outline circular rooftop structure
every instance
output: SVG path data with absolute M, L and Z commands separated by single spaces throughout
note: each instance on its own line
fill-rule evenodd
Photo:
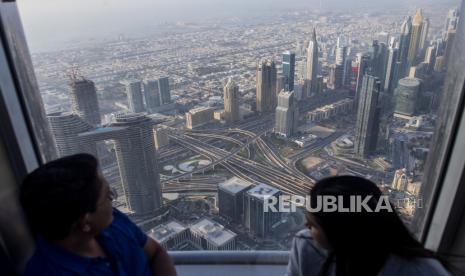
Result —
M 406 87 L 416 87 L 420 85 L 420 80 L 417 78 L 413 78 L 407 77 L 399 80 L 399 85 Z

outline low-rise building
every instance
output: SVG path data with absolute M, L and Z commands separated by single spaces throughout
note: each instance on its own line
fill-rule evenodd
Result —
M 203 218 L 194 224 L 190 228 L 193 242 L 198 246 L 206 250 L 235 250 L 236 246 L 236 237 L 237 235 L 233 232 L 227 229 L 222 225 L 207 218 Z

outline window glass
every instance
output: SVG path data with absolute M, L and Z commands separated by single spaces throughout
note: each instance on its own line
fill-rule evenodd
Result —
M 424 205 L 425 165 L 442 152 L 432 143 L 437 122 L 446 122 L 453 114 L 438 111 L 458 103 L 442 98 L 447 69 L 458 50 L 453 50 L 460 18 L 459 1 L 347 1 L 270 0 L 250 1 L 204 0 L 200 1 L 44 0 L 23 0 L 18 3 L 49 125 L 55 144 L 50 146 L 60 157 L 84 151 L 98 156 L 104 176 L 118 194 L 115 206 L 127 214 L 150 235 L 171 250 L 287 250 L 294 234 L 306 226 L 302 207 L 290 212 L 264 212 L 268 196 L 291 195 L 305 196 L 317 180 L 334 175 L 358 175 L 372 180 L 387 194 L 409 227 L 414 224 L 414 216 Z M 446 93 L 458 98 L 459 88 Z

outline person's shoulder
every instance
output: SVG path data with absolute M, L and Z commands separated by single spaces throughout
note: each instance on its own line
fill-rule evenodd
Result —
M 113 220 L 111 225 L 109 226 L 113 227 L 126 229 L 129 226 L 133 226 L 134 224 L 128 216 L 116 208 L 113 208 Z
M 302 239 L 313 240 L 313 238 L 311 234 L 311 231 L 308 229 L 303 229 L 296 233 L 294 237 L 297 239 Z
M 294 237 L 294 241 L 295 245 L 299 251 L 304 252 L 305 252 L 312 255 L 316 254 L 326 258 L 327 254 L 326 250 L 319 246 L 314 239 L 309 229 L 305 229 L 296 233 Z
M 66 275 L 61 271 L 57 268 L 57 267 L 50 263 L 50 260 L 38 251 L 36 250 L 32 256 L 28 261 L 26 265 L 25 270 L 23 274 L 25 276 L 59 276 Z
M 396 271 L 396 275 L 405 276 L 409 275 L 430 276 L 447 276 L 451 275 L 444 267 L 439 261 L 433 258 L 416 258 L 408 259 L 401 257 L 393 255 L 389 259 L 385 267 L 384 274 L 382 275 L 391 275 Z
M 113 238 L 124 238 L 133 241 L 137 242 L 140 246 L 144 246 L 147 239 L 146 234 L 142 232 L 140 228 L 126 215 L 122 212 L 116 208 L 113 208 L 113 221 L 109 227 L 103 231 L 104 236 L 105 235 L 113 236 Z

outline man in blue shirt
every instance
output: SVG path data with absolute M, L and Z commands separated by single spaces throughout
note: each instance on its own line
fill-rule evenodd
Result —
M 36 251 L 27 264 L 25 275 L 116 275 L 120 276 L 133 275 L 177 275 L 174 266 L 166 251 L 155 241 L 147 236 L 125 215 L 111 206 L 115 195 L 99 171 L 98 161 L 93 156 L 86 154 L 78 154 L 53 161 L 42 166 L 27 176 L 21 188 L 20 195 L 20 200 L 33 233 L 36 237 Z

